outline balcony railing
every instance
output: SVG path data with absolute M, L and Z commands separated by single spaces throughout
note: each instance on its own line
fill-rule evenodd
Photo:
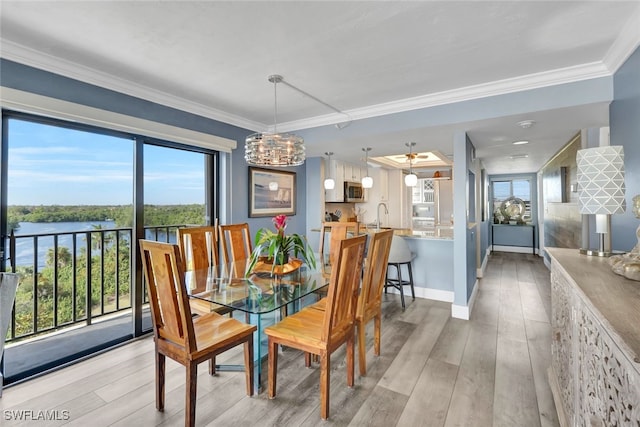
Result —
M 133 278 L 131 244 L 133 233 L 132 228 L 121 228 L 105 229 L 97 228 L 93 230 L 37 234 L 16 235 L 12 232 L 8 240 L 11 271 L 21 275 L 7 338 L 8 343 L 57 330 L 64 327 L 82 324 L 90 325 L 94 319 L 130 310 L 132 305 L 131 292 Z M 145 239 L 176 243 L 176 229 L 186 225 L 168 225 L 164 226 L 145 227 Z M 30 255 L 31 261 L 18 261 L 17 248 Z

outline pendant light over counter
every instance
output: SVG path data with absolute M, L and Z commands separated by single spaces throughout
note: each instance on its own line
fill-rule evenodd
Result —
M 368 188 L 372 188 L 373 184 L 373 180 L 368 171 L 368 152 L 371 151 L 371 147 L 361 148 L 363 149 L 361 150 L 365 152 L 365 154 L 366 176 L 362 178 L 362 187 L 366 189 Z
M 330 170 L 331 172 L 331 155 L 335 154 L 332 152 L 325 152 L 325 154 L 328 158 L 326 170 L 327 172 L 327 177 L 324 181 L 324 188 L 327 190 L 333 190 L 335 187 L 335 181 L 331 177 Z
M 405 176 L 404 180 L 407 187 L 415 187 L 417 184 L 418 179 L 416 175 L 413 173 L 412 168 L 412 163 L 414 155 L 413 154 L 412 149 L 416 144 L 415 142 L 411 142 L 409 143 L 405 143 L 405 144 L 408 148 L 409 146 L 410 152 L 408 156 L 409 160 L 409 174 Z

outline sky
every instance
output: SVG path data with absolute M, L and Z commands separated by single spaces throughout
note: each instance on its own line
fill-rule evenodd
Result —
M 127 205 L 133 203 L 133 156 L 134 142 L 128 139 L 63 128 L 10 118 L 8 128 L 9 142 L 8 165 L 8 205 Z M 204 203 L 204 154 L 148 145 L 144 145 L 144 185 L 145 204 L 181 204 Z

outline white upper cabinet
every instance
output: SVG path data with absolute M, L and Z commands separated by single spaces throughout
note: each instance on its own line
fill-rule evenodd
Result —
M 362 169 L 359 165 L 355 164 L 348 163 L 344 163 L 344 180 L 354 182 L 360 182 L 367 172 L 365 170 L 363 173 Z
M 344 202 L 344 182 L 361 182 L 362 178 L 366 175 L 366 171 L 364 167 L 359 165 L 332 159 L 329 165 L 328 174 L 325 174 L 325 177 L 331 177 L 335 182 L 335 186 L 333 190 L 325 190 L 325 202 Z
M 325 190 L 325 202 L 344 202 L 344 162 L 337 160 L 331 160 L 329 167 L 329 173 L 325 177 L 331 177 L 335 182 L 335 186 L 333 190 Z

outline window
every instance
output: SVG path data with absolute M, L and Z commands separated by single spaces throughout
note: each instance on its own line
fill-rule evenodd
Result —
M 500 209 L 503 202 L 511 197 L 521 199 L 525 205 L 525 212 L 522 220 L 527 221 L 531 220 L 531 179 L 500 179 L 491 181 L 493 223 L 498 223 L 507 221 L 503 216 Z
M 211 150 L 66 121 L 20 113 L 2 111 L 3 137 L 1 143 L 0 203 L 1 269 L 14 269 L 21 277 L 7 339 L 18 344 L 5 350 L 4 365 L 5 383 L 11 383 L 59 364 L 129 339 L 152 328 L 146 304 L 133 301 L 134 289 L 142 289 L 141 283 L 135 283 L 135 266 L 130 264 L 137 247 L 134 236 L 139 235 L 133 228 L 134 212 L 144 212 L 144 231 L 147 238 L 175 241 L 175 228 L 182 225 L 211 223 L 217 208 L 217 152 Z M 38 356 L 26 362 L 19 357 L 20 340 L 40 335 Z M 89 338 L 64 345 L 65 333 L 51 334 L 72 326 L 84 326 L 80 331 Z M 144 200 L 133 191 L 143 187 Z M 15 243 L 15 251 L 9 249 L 11 238 Z M 61 351 L 47 351 L 56 347 Z

